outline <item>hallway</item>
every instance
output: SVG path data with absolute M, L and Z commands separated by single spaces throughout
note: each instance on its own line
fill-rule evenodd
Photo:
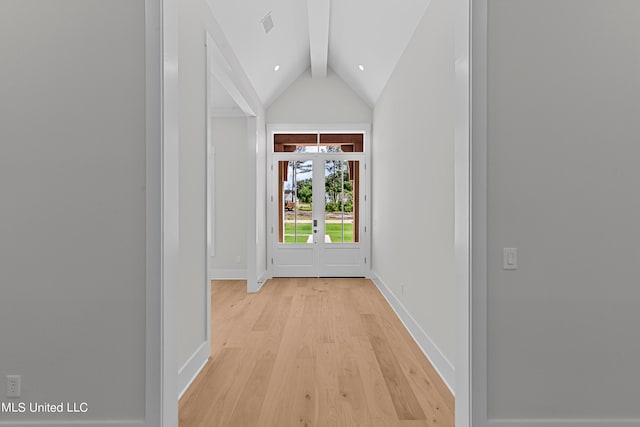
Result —
M 364 279 L 275 279 L 268 282 L 258 294 L 247 294 L 245 281 L 213 281 L 211 294 L 212 308 L 212 358 L 181 399 L 179 408 L 180 427 L 213 426 L 424 426 L 431 425 L 454 426 L 454 400 L 451 394 L 372 282 Z

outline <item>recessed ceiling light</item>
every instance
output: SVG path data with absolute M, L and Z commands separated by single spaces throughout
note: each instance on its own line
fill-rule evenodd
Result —
M 365 69 L 364 65 L 360 64 L 359 63 L 358 67 L 360 71 L 364 71 Z
M 275 65 L 274 70 L 274 71 L 278 71 L 280 69 L 280 65 Z

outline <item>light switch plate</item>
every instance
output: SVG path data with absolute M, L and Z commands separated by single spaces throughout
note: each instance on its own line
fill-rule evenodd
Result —
M 503 248 L 503 268 L 506 270 L 515 270 L 518 268 L 517 259 L 517 248 Z

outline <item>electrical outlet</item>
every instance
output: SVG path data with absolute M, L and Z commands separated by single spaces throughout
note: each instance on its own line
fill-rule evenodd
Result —
M 238 254 L 235 258 L 235 263 L 238 264 L 240 263 L 241 259 L 241 258 Z
M 7 375 L 7 397 L 20 397 L 21 393 L 21 375 Z

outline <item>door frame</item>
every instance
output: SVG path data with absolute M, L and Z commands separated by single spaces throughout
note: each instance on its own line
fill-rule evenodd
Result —
M 487 235 L 488 171 L 488 142 L 487 71 L 488 0 L 478 0 L 471 5 L 470 16 L 471 35 L 470 65 L 472 70 L 470 94 L 471 98 L 470 108 L 472 112 L 470 124 L 471 153 L 470 158 L 471 184 L 470 249 L 470 274 L 469 307 L 471 326 L 469 330 L 470 349 L 469 347 L 470 361 L 469 392 L 471 397 L 469 404 L 469 424 L 480 427 L 488 425 L 487 373 Z
M 269 228 L 267 232 L 267 265 L 269 277 L 273 277 L 274 246 L 276 237 L 275 231 L 270 228 L 275 221 L 273 208 L 271 202 L 278 196 L 273 192 L 274 172 L 270 166 L 274 160 L 274 154 L 280 155 L 284 153 L 274 153 L 274 134 L 279 133 L 363 133 L 364 155 L 365 170 L 363 183 L 365 188 L 364 201 L 360 215 L 364 216 L 363 227 L 364 231 L 359 238 L 363 249 L 362 253 L 366 260 L 363 270 L 363 277 L 371 278 L 371 165 L 371 142 L 370 133 L 371 125 L 367 123 L 352 123 L 350 124 L 267 124 L 267 160 L 268 164 L 267 169 L 268 190 L 266 201 L 267 205 L 267 223 Z
M 455 80 L 455 135 L 454 216 L 455 267 L 456 299 L 456 348 L 455 371 L 455 427 L 471 427 L 473 423 L 472 405 L 481 404 L 482 394 L 474 393 L 476 356 L 472 351 L 472 316 L 476 316 L 472 309 L 472 290 L 475 285 L 475 270 L 472 277 L 471 263 L 476 261 L 476 246 L 481 230 L 477 227 L 482 225 L 481 208 L 478 198 L 482 190 L 482 171 L 477 170 L 475 147 L 472 167 L 472 142 L 476 145 L 475 125 L 472 134 L 471 119 L 483 113 L 482 109 L 477 110 L 473 108 L 472 101 L 481 100 L 483 96 L 473 99 L 471 89 L 484 75 L 476 75 L 477 71 L 475 59 L 472 64 L 472 48 L 475 44 L 477 5 L 485 0 L 472 4 L 471 0 L 455 0 L 454 6 L 455 20 L 454 36 Z M 474 251 L 472 256 L 472 241 L 474 246 Z
M 147 119 L 147 170 L 146 174 L 147 202 L 146 309 L 146 408 L 144 425 L 166 427 L 178 424 L 177 314 L 174 304 L 178 281 L 179 227 L 179 114 L 178 43 L 179 11 L 178 0 L 145 0 Z
M 147 7 L 147 84 L 148 130 L 147 139 L 149 143 L 147 180 L 150 206 L 160 206 L 159 210 L 149 209 L 148 216 L 149 235 L 147 277 L 147 388 L 145 425 L 177 426 L 178 412 L 178 382 L 176 354 L 177 344 L 177 318 L 174 304 L 177 288 L 178 234 L 178 141 L 177 132 L 179 120 L 177 96 L 179 91 L 177 68 L 178 8 L 177 0 L 144 0 Z M 470 121 L 472 112 L 475 124 L 485 112 L 481 104 L 471 105 L 482 99 L 482 91 L 474 92 L 474 100 L 470 97 L 471 76 L 476 84 L 482 85 L 482 62 L 476 63 L 471 71 L 471 39 L 481 42 L 486 30 L 483 26 L 483 13 L 486 8 L 486 0 L 481 0 L 480 5 L 471 12 L 471 0 L 456 0 L 456 21 L 455 38 L 456 60 L 455 70 L 456 104 L 456 221 L 455 225 L 457 306 L 458 310 L 456 373 L 456 427 L 471 426 L 472 406 L 477 410 L 483 407 L 483 392 L 472 381 L 476 376 L 477 359 L 471 356 L 472 337 L 475 345 L 478 337 L 475 329 L 471 337 L 470 317 L 472 313 L 471 280 L 482 279 L 482 273 L 475 270 L 470 278 L 471 253 L 470 249 L 472 235 L 474 239 L 474 266 L 481 266 L 482 262 L 476 256 L 484 254 L 481 246 L 482 210 L 482 171 L 472 170 Z M 371 147 L 370 124 L 358 125 L 270 125 L 279 131 L 312 129 L 331 130 L 364 126 L 369 154 Z M 482 167 L 482 154 L 473 149 L 474 167 Z M 474 127 L 473 146 L 483 137 L 482 130 Z M 367 200 L 367 219 L 371 218 L 371 201 Z M 482 50 L 474 46 L 474 57 L 482 54 Z M 479 308 L 473 293 L 473 308 Z M 371 188 L 368 174 L 366 188 Z M 263 127 L 261 119 L 256 131 Z M 472 194 L 474 215 L 471 214 Z M 271 270 L 267 261 L 268 277 Z M 270 244 L 266 253 L 270 255 Z M 369 155 L 366 163 L 371 164 Z

